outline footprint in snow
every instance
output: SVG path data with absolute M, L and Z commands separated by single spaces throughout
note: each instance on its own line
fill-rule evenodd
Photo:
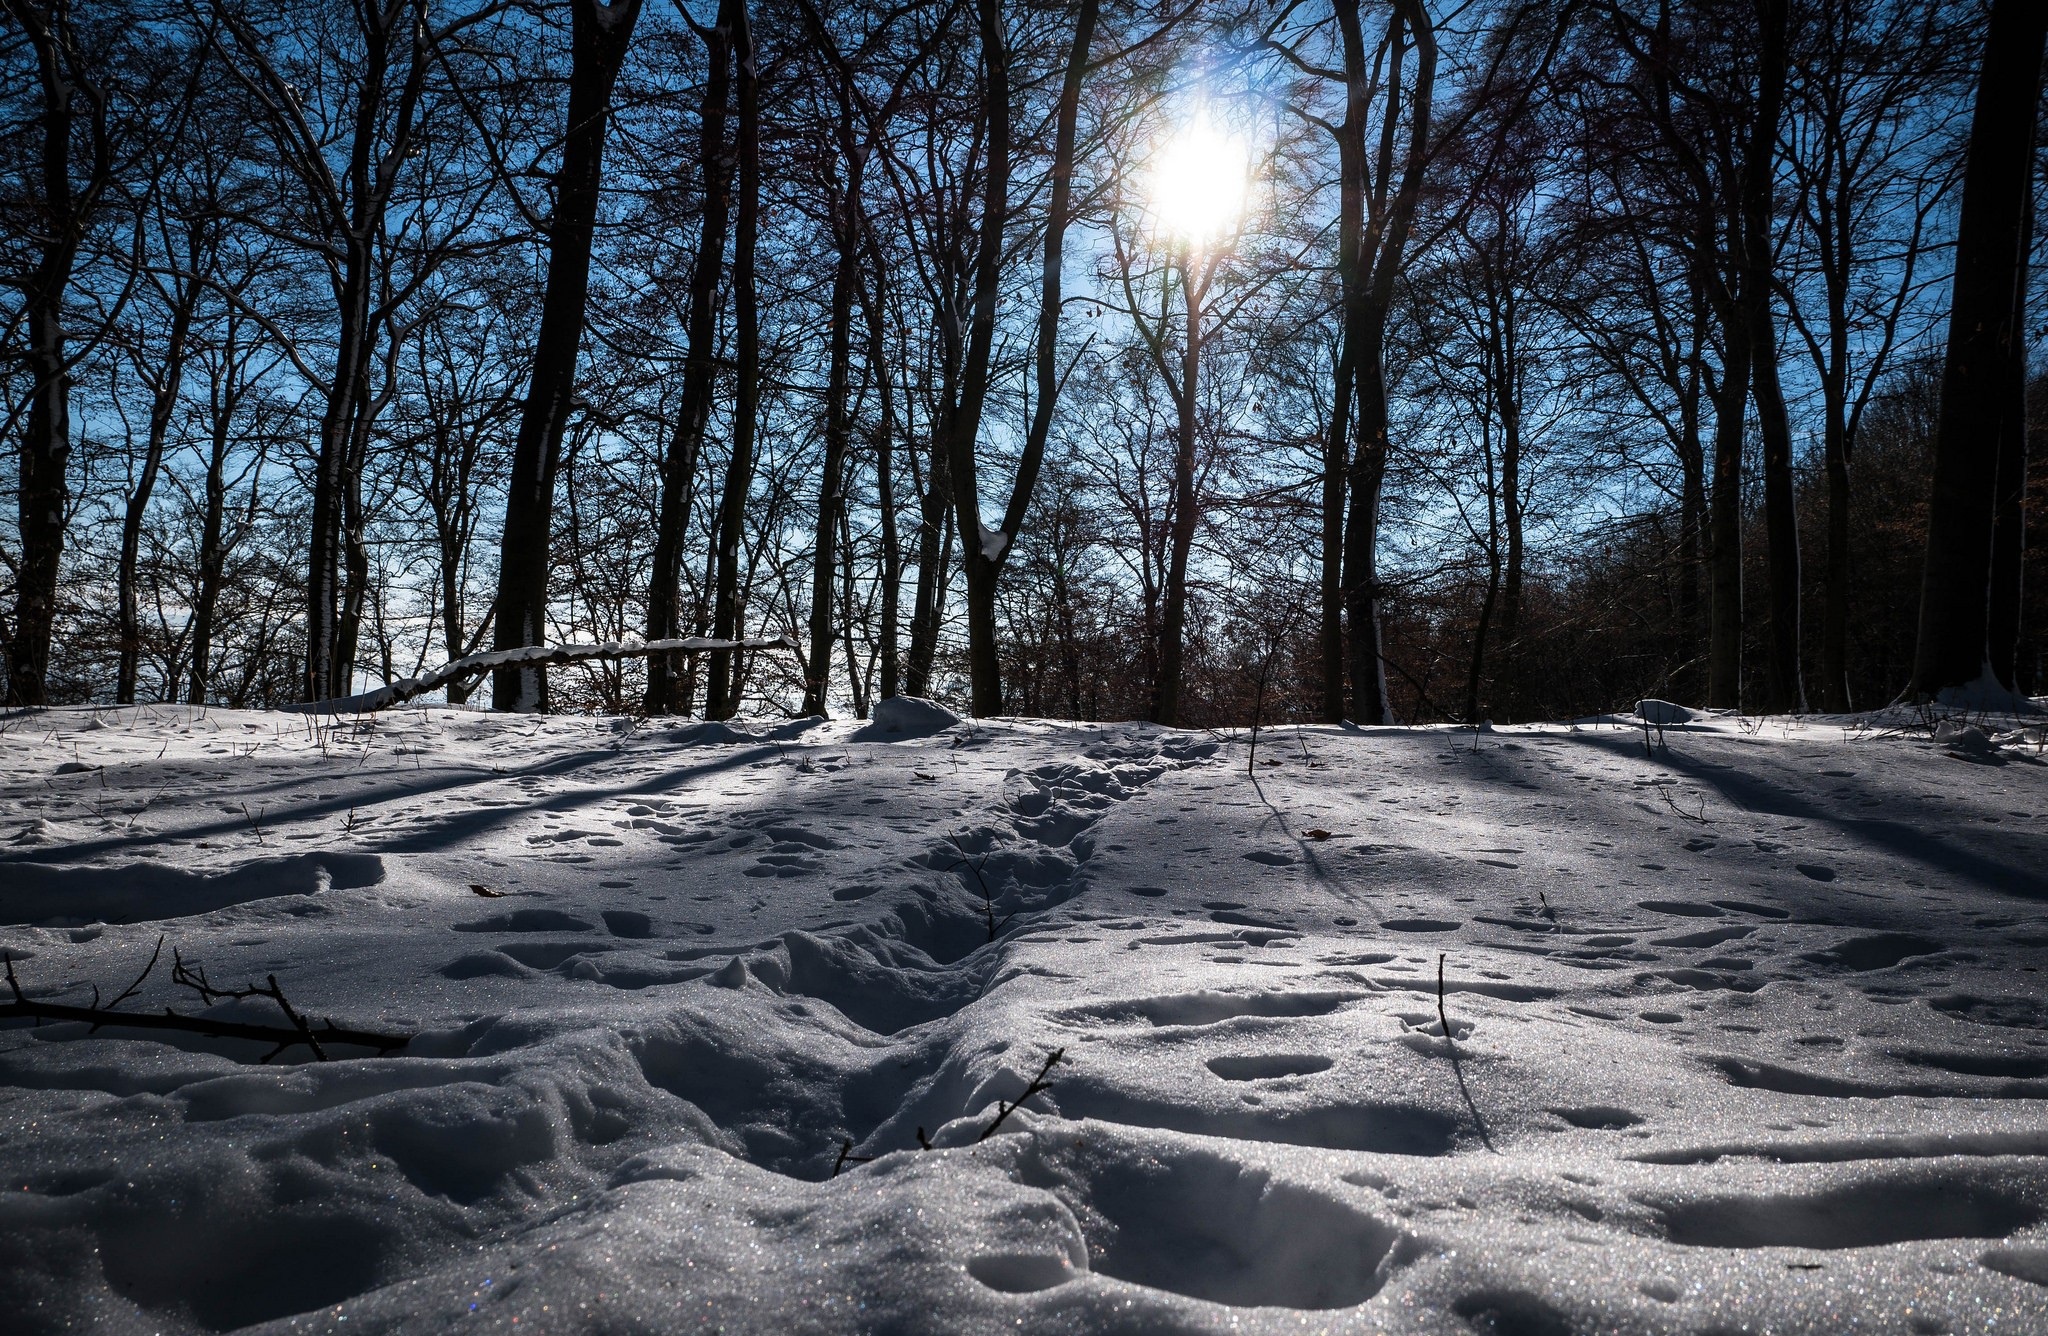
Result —
M 1827 950 L 1804 954 L 1802 958 L 1812 963 L 1839 966 L 1857 972 L 1873 971 L 1892 967 L 1909 958 L 1934 954 L 1946 949 L 1942 943 L 1912 934 L 1885 933 L 1848 939 Z
M 1712 918 L 1722 917 L 1725 911 L 1712 904 L 1701 904 L 1689 902 L 1653 900 L 1638 903 L 1637 907 L 1651 912 L 1679 917 Z
M 1381 921 L 1380 928 L 1390 931 L 1417 933 L 1436 933 L 1452 931 L 1462 926 L 1461 922 L 1427 918 L 1407 918 Z

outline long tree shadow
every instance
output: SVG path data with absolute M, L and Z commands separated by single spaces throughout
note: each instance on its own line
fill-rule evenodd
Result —
M 665 769 L 633 783 L 606 789 L 579 789 L 540 796 L 529 802 L 485 806 L 476 804 L 447 813 L 432 832 L 413 832 L 373 844 L 376 852 L 434 852 L 483 835 L 537 811 L 576 809 L 604 799 L 664 792 L 719 773 L 780 755 L 773 743 L 737 751 L 704 764 Z M 621 752 L 609 748 L 572 753 L 525 769 L 465 770 L 437 775 L 417 770 L 418 779 L 265 811 L 264 821 L 276 825 L 311 821 L 381 804 L 453 792 L 481 782 L 507 783 L 526 778 L 559 778 L 597 764 L 619 761 Z M 58 850 L 40 848 L 0 852 L 0 867 L 10 863 L 70 863 L 128 850 L 158 845 L 167 839 L 192 840 L 224 837 L 249 831 L 250 817 L 240 814 L 172 831 L 136 832 L 71 843 Z
M 2048 900 L 2048 879 L 2038 867 L 2003 862 L 1987 854 L 1955 845 L 1925 828 L 1886 818 L 1844 816 L 1832 806 L 1819 806 L 1802 793 L 1774 782 L 1740 766 L 1691 757 L 1667 745 L 1658 748 L 1653 761 L 1711 789 L 1731 806 L 1750 813 L 1806 821 L 1978 889 L 2034 901 Z M 1575 734 L 1580 742 L 1639 759 L 1640 740 L 1633 735 Z

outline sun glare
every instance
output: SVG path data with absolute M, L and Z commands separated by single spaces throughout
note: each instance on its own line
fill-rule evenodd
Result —
M 1151 183 L 1152 206 L 1161 233 L 1199 246 L 1227 234 L 1239 221 L 1248 193 L 1248 153 L 1243 141 L 1223 132 L 1204 119 L 1185 125 L 1155 150 Z

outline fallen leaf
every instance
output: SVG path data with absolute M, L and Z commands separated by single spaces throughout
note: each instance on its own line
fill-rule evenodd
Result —
M 481 897 L 490 898 L 504 898 L 507 893 L 491 889 L 484 885 L 472 883 L 469 887 L 473 893 Z
M 1320 842 L 1332 838 L 1332 832 L 1321 829 L 1313 828 L 1300 832 L 1303 837 L 1310 840 Z

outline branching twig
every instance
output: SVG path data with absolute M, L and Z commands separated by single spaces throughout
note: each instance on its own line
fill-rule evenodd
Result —
M 851 1155 L 854 1143 L 850 1138 L 843 1140 L 838 1156 L 829 1177 L 836 1178 L 847 1163 L 870 1163 L 874 1157 Z
M 1677 805 L 1666 786 L 1660 784 L 1654 786 L 1667 806 L 1677 815 L 1685 820 L 1699 824 L 1713 824 L 1705 815 L 1705 796 L 1700 796 L 1698 813 L 1689 813 Z
M 961 849 L 962 856 L 947 867 L 948 871 L 964 866 L 972 872 L 982 892 L 984 914 L 989 943 L 996 941 L 1000 928 L 1006 926 L 1012 916 L 1006 916 L 1000 925 L 993 915 L 993 897 L 982 871 L 982 865 L 989 855 L 985 854 L 978 860 L 969 860 Z M 952 841 L 956 849 L 960 848 L 957 838 Z
M 999 1102 L 999 1110 L 997 1116 L 976 1138 L 977 1143 L 994 1135 L 1013 1112 L 1032 1096 L 1049 1088 L 1048 1076 L 1053 1066 L 1062 1061 L 1064 1047 L 1052 1051 L 1037 1074 L 1029 1083 L 1017 1100 L 1006 1103 Z
M 148 967 L 114 1002 L 101 1006 L 96 989 L 93 1005 L 83 1007 L 28 999 L 20 986 L 11 955 L 4 956 L 5 980 L 14 1000 L 0 1004 L 0 1020 L 19 1018 L 87 1023 L 94 1031 L 104 1026 L 181 1031 L 217 1038 L 243 1039 L 270 1043 L 275 1046 L 260 1060 L 266 1063 L 293 1046 L 304 1043 L 320 1061 L 329 1060 L 324 1045 L 341 1044 L 375 1049 L 381 1056 L 405 1047 L 412 1036 L 350 1029 L 334 1025 L 330 1019 L 316 1028 L 287 1001 L 273 974 L 264 985 L 229 990 L 210 985 L 202 970 L 187 968 L 174 950 L 173 981 L 196 992 L 205 1003 L 262 996 L 278 1004 L 290 1026 L 265 1025 L 177 1013 L 167 1007 L 158 1012 L 128 1012 L 114 1010 L 116 1004 L 132 995 L 153 970 L 161 951 L 161 937 Z

